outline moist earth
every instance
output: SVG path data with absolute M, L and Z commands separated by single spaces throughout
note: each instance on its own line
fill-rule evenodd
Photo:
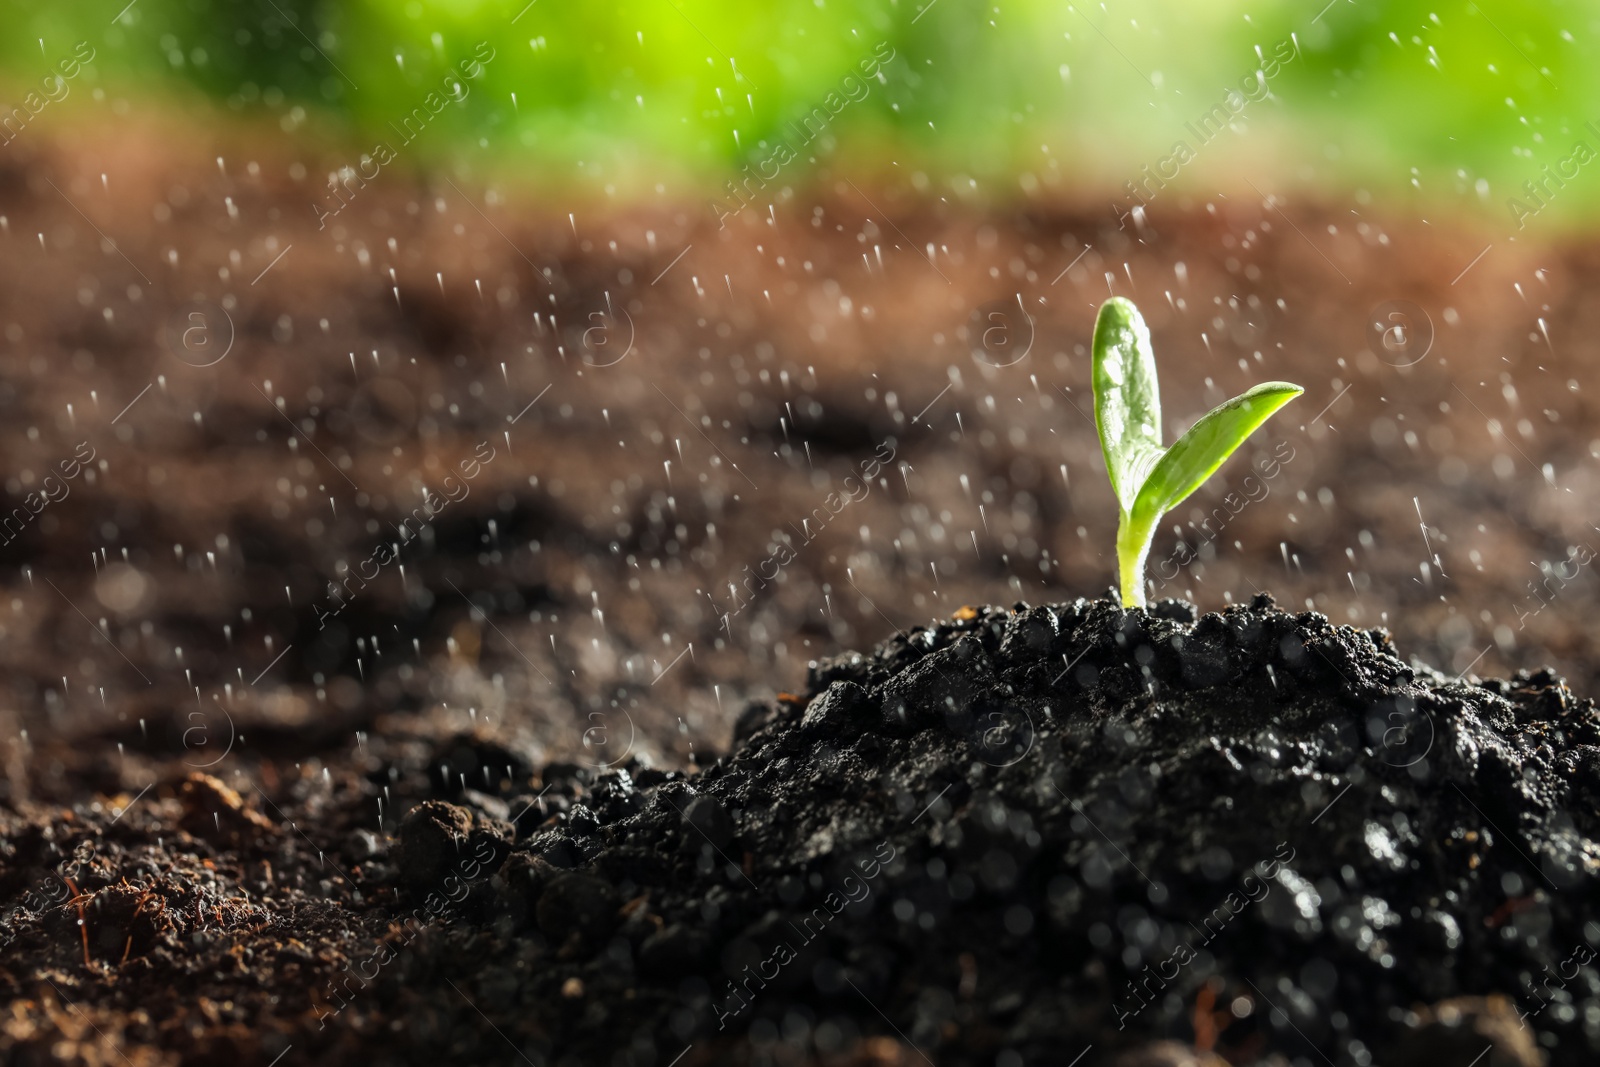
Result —
M 1600 716 L 1548 671 L 1500 679 L 1454 678 L 1401 658 L 1385 631 L 1335 626 L 1318 613 L 1285 614 L 1265 596 L 1203 617 L 1179 600 L 1126 611 L 1109 600 L 977 609 L 811 665 L 803 692 L 746 708 L 727 754 L 688 774 L 643 764 L 539 766 L 491 732 L 450 733 L 424 715 L 383 722 L 348 759 L 348 773 L 288 776 L 244 796 L 204 773 L 164 780 L 143 800 L 4 811 L 2 992 L 13 1003 L 0 1032 L 8 1062 L 193 1062 L 647 1064 L 723 1063 L 1158 1064 L 1589 1064 L 1599 1052 Z

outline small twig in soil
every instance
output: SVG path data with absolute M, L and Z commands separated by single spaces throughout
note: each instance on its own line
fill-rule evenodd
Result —
M 118 966 L 126 963 L 130 954 L 133 935 L 133 924 L 137 919 L 144 904 L 154 894 L 147 890 L 141 896 L 136 903 L 135 910 L 130 920 L 130 924 L 123 954 Z
M 1208 982 L 1201 987 L 1197 994 L 1193 1012 L 1194 1044 L 1196 1048 L 1209 1052 L 1215 1045 L 1217 1035 L 1213 1011 L 1215 1003 L 1215 994 Z
M 63 875 L 63 880 L 73 894 L 71 902 L 75 905 L 79 918 L 79 926 L 82 938 L 85 968 L 92 967 L 90 954 L 85 911 L 83 903 L 83 895 L 71 879 Z

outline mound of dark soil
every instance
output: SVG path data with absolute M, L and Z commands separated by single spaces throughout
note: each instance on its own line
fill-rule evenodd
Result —
M 547 766 L 539 782 L 510 765 L 488 795 L 437 772 L 442 746 L 390 741 L 369 775 L 403 797 L 433 796 L 404 816 L 394 848 L 368 834 L 334 974 L 308 1001 L 302 988 L 269 1013 L 300 1056 L 327 1063 L 357 1052 L 370 1063 L 688 1064 L 731 1061 L 997 1064 L 1083 1063 L 1586 1064 L 1600 1051 L 1600 899 L 1594 890 L 1600 819 L 1600 716 L 1548 674 L 1469 683 L 1401 662 L 1384 633 L 1331 626 L 1320 614 L 1286 615 L 1264 598 L 1198 619 L 1180 602 L 1127 612 L 1107 601 L 962 611 L 951 621 L 813 665 L 806 693 L 745 712 L 732 753 L 699 774 Z M 73 983 L 74 996 L 123 1005 L 204 989 L 206 962 L 140 947 L 160 931 L 137 929 L 131 954 L 158 972 L 136 989 Z M 258 953 L 247 963 L 268 993 L 291 953 Z M 146 919 L 191 929 L 184 907 L 218 906 L 205 896 Z M 25 940 L 34 933 L 26 914 L 9 921 Z M 297 923 L 331 913 L 302 905 Z
M 1383 634 L 1334 627 L 1317 614 L 1286 615 L 1262 600 L 1196 621 L 1182 604 L 1129 613 L 1103 602 L 985 611 L 814 666 L 806 697 L 747 712 L 733 755 L 693 779 L 612 775 L 555 784 L 572 805 L 523 840 L 505 871 L 507 928 L 463 990 L 494 982 L 533 936 L 548 964 L 527 971 L 521 1011 L 500 1024 L 546 1035 L 537 1045 L 595 1063 L 636 1045 L 647 1063 L 739 1036 L 829 1053 L 866 1034 L 900 1035 L 939 1063 L 1064 1063 L 1092 1043 L 1096 1060 L 1159 1036 L 1197 1041 L 1240 1063 L 1274 1054 L 1355 1063 L 1440 1060 L 1447 1030 L 1471 1056 L 1496 1043 L 1503 1062 L 1537 1062 L 1535 1036 L 1563 1063 L 1587 1063 L 1600 1048 L 1600 999 L 1592 959 L 1600 934 L 1594 879 L 1600 775 L 1600 717 L 1548 675 L 1472 685 L 1402 663 Z

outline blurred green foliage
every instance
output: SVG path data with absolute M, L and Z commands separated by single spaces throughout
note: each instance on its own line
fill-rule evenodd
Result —
M 1600 137 L 1581 128 L 1600 117 L 1600 7 L 1568 0 L 1531 5 L 1485 0 L 1446 5 L 1410 0 L 1185 3 L 944 0 L 608 0 L 134 0 L 84 1 L 0 0 L 10 32 L 0 40 L 0 88 L 13 106 L 82 40 L 96 50 L 75 91 L 155 106 L 199 92 L 230 109 L 341 129 L 361 151 L 384 139 L 399 147 L 397 125 L 436 92 L 443 105 L 408 149 L 420 163 L 477 149 L 485 166 L 515 170 L 533 182 L 611 185 L 623 192 L 686 176 L 714 190 L 744 167 L 768 160 L 802 117 L 828 105 L 828 133 L 803 147 L 780 180 L 798 182 L 822 164 L 898 172 L 956 193 L 1002 198 L 1056 185 L 1130 205 L 1126 184 L 1185 144 L 1193 151 L 1175 185 L 1203 194 L 1244 177 L 1272 193 L 1305 186 L 1358 190 L 1430 211 L 1480 210 L 1514 228 L 1507 203 L 1585 139 L 1600 150 Z M 1529 228 L 1600 216 L 1600 167 L 1541 187 L 1546 203 Z M 1190 129 L 1280 47 L 1292 53 L 1216 137 L 1197 141 Z M 895 54 L 860 99 L 847 99 L 844 79 L 883 42 Z

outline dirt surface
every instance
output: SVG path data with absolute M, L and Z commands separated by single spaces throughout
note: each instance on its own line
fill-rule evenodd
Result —
M 623 208 L 604 199 L 547 201 L 396 166 L 364 186 L 324 230 L 312 205 L 351 153 L 269 128 L 115 126 L 31 131 L 0 166 L 0 438 L 15 529 L 0 544 L 5 908 L 26 907 L 27 965 L 8 952 L 2 978 L 18 1000 L 0 1040 L 41 1057 L 175 1060 L 178 1049 L 263 1061 L 392 1049 L 395 1056 L 506 1055 L 484 1016 L 528 1043 L 605 1031 L 612 1010 L 654 1019 L 651 1041 L 678 1036 L 661 1018 L 582 992 L 510 1012 L 568 942 L 538 947 L 534 917 L 500 916 L 479 888 L 400 951 L 363 997 L 318 1032 L 328 985 L 418 904 L 400 871 L 400 818 L 433 792 L 544 803 L 623 766 L 640 792 L 599 814 L 615 824 L 657 775 L 692 774 L 730 748 L 736 719 L 799 688 L 812 662 L 970 604 L 1071 602 L 1114 577 L 1114 506 L 1093 435 L 1086 346 L 1095 306 L 1111 291 L 1135 297 L 1153 327 L 1169 438 L 1205 409 L 1264 378 L 1305 384 L 1308 392 L 1170 519 L 1153 552 L 1158 595 L 1185 596 L 1209 611 L 1271 589 L 1283 604 L 1394 633 L 1397 646 L 1463 681 L 1548 665 L 1592 693 L 1600 670 L 1581 620 L 1594 616 L 1593 244 L 1538 248 L 1353 203 L 1172 196 L 1135 223 L 1061 194 L 1000 210 L 958 191 L 824 172 L 810 189 L 720 228 L 693 187 Z M 1582 925 L 1550 885 L 1538 836 L 1567 810 L 1586 842 L 1593 808 L 1527 788 L 1554 806 L 1520 826 L 1456 781 L 1529 855 L 1514 869 L 1497 834 L 1459 907 L 1462 942 L 1495 962 L 1459 988 L 1423 984 L 1433 969 L 1395 954 L 1396 1012 L 1457 993 L 1502 990 L 1527 1009 L 1511 959 L 1521 904 L 1487 927 L 1472 908 L 1547 893 L 1529 962 L 1578 946 Z M 916 1029 L 924 1010 L 895 985 L 863 987 L 895 1025 L 828 991 L 805 1026 L 840 1017 L 840 1057 L 1029 1047 L 1009 1010 L 983 1008 L 1005 1037 Z M 1409 860 L 1485 829 L 1438 791 L 1431 810 L 1401 796 L 1416 838 L 1357 804 Z M 1199 853 L 1163 822 L 1105 829 L 1153 880 Z M 791 872 L 838 874 L 849 853 L 753 857 L 751 907 Z M 1245 1063 L 1281 1037 L 1260 1008 L 1215 1035 L 1214 1047 Z M 1138 1014 L 1142 1034 L 1201 1037 L 1189 987 Z M 721 865 L 674 876 L 624 921 L 708 895 Z M 970 930 L 936 930 L 935 949 L 990 925 L 970 989 L 988 988 L 1007 907 Z M 1111 932 L 1099 1002 L 1123 1003 L 1124 922 L 1095 920 Z M 1266 950 L 1218 974 L 1319 985 Z M 464 831 L 491 852 L 532 853 L 523 813 L 514 836 L 497 821 Z M 1439 903 L 1369 888 L 1415 937 Z M 498 992 L 436 979 L 476 974 L 478 951 L 523 976 Z M 1251 728 L 1291 733 L 1331 708 L 1287 703 Z M 1345 1012 L 1346 1031 L 1387 1040 L 1414 1021 Z M 1223 842 L 1237 875 L 1282 839 L 1258 821 L 1260 849 Z M 1051 982 L 1087 982 L 1082 940 L 1063 948 Z M 889 842 L 925 864 L 935 813 Z M 885 886 L 863 927 L 889 939 L 894 897 Z M 1213 896 L 1143 902 L 1156 926 Z M 1540 1016 L 1543 1033 L 1592 1025 L 1558 1003 Z M 620 908 L 650 872 L 604 871 Z M 882 796 L 854 797 L 850 809 L 889 835 Z M 1126 870 L 1083 892 L 1126 904 Z M 877 766 L 919 790 L 930 764 Z M 1022 905 L 1047 929 L 1048 877 Z M 871 981 L 915 973 L 897 949 Z M 1108 1051 L 1115 1018 L 1079 1022 Z M 1323 959 L 1344 961 L 1337 935 L 1318 934 Z M 1061 833 L 1061 811 L 1020 808 Z
M 538 770 L 482 736 L 426 744 L 401 723 L 379 731 L 332 782 L 305 781 L 269 810 L 341 844 L 319 858 L 216 779 L 195 775 L 109 826 L 30 808 L 5 826 L 14 884 L 64 882 L 72 891 L 7 918 L 10 996 L 44 984 L 55 996 L 16 1005 L 5 1034 L 18 1062 L 41 1058 L 67 1034 L 100 1050 L 115 1043 L 208 1059 L 268 1056 L 287 1048 L 310 1063 L 718 1063 L 828 1060 L 925 1056 L 938 1063 L 1161 1062 L 1156 1039 L 1181 1037 L 1229 1063 L 1451 1063 L 1450 1049 L 1497 1064 L 1589 1064 L 1600 1051 L 1597 801 L 1600 797 L 1600 713 L 1547 675 L 1471 684 L 1404 664 L 1383 632 L 1338 628 L 1316 613 L 1284 614 L 1266 598 L 1194 621 L 1188 604 L 1127 612 L 1106 601 L 959 612 L 959 619 L 816 664 L 806 692 L 745 713 L 733 754 L 692 778 L 636 765 L 594 773 L 567 763 Z M 406 814 L 392 845 L 362 827 L 362 787 L 376 782 Z M 441 770 L 485 768 L 485 790 L 462 788 Z M 98 1044 L 69 1018 L 100 1019 Z M 212 1026 L 168 1024 L 201 1012 Z

